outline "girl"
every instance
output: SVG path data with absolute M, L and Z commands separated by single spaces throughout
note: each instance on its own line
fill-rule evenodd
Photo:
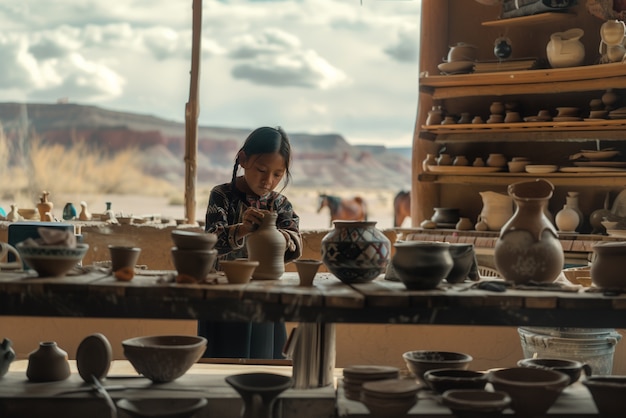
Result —
M 211 191 L 206 216 L 206 231 L 217 234 L 218 238 L 216 246 L 219 260 L 247 257 L 245 242 L 247 236 L 258 228 L 263 216 L 262 209 L 278 213 L 277 227 L 284 237 L 287 245 L 284 257 L 285 263 L 301 256 L 301 237 L 299 231 L 299 217 L 294 213 L 292 205 L 284 195 L 274 190 L 284 178 L 283 190 L 288 184 L 290 179 L 291 146 L 287 134 L 280 128 L 262 127 L 255 130 L 250 134 L 237 154 L 231 182 L 215 186 Z M 225 323 L 200 320 L 198 324 L 198 333 L 208 339 L 208 343 L 205 357 L 222 357 L 279 359 L 283 358 L 281 353 L 286 337 L 286 331 L 283 323 L 241 323 L 231 322 Z M 243 168 L 243 175 L 238 176 L 239 167 Z

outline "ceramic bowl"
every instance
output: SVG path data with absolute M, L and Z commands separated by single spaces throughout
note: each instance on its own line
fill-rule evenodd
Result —
M 517 415 L 527 417 L 540 416 L 546 413 L 569 383 L 570 379 L 566 374 L 552 370 L 522 367 L 516 367 L 497 370 L 489 372 L 488 378 L 494 389 L 498 391 L 505 391 L 511 398 L 511 408 L 515 411 Z
M 424 379 L 424 373 L 429 370 L 446 368 L 451 369 L 468 369 L 470 362 L 474 359 L 470 355 L 458 352 L 419 350 L 404 352 L 403 358 L 410 372 L 419 380 L 427 385 L 428 384 Z
M 205 280 L 210 273 L 214 270 L 215 263 L 217 259 L 217 250 L 183 250 L 176 247 L 172 247 L 171 252 L 175 268 L 179 276 L 181 275 L 188 276 L 198 281 Z
M 612 417 L 620 417 L 624 415 L 624 400 L 626 397 L 626 376 L 611 375 L 609 376 L 596 376 L 588 377 L 581 382 L 585 385 L 591 394 L 595 404 L 601 416 Z
M 165 335 L 161 336 L 141 336 L 122 341 L 124 355 L 129 361 L 138 373 L 157 383 L 170 382 L 184 375 L 191 367 L 204 353 L 207 341 L 204 337 L 184 335 Z
M 557 171 L 559 166 L 555 165 L 545 165 L 529 164 L 525 166 L 525 171 L 529 173 L 535 174 L 539 174 L 552 173 Z
M 511 399 L 507 393 L 500 391 L 488 391 L 480 389 L 458 389 L 444 392 L 442 396 L 442 403 L 450 409 L 456 417 L 463 418 L 479 418 L 500 416 L 505 409 L 510 405 Z
M 205 398 L 157 399 L 128 399 L 124 398 L 117 401 L 116 406 L 132 417 L 136 418 L 151 417 L 186 418 L 192 417 L 197 412 L 206 406 L 209 401 Z
M 243 258 L 232 260 L 223 260 L 219 262 L 219 267 L 224 273 L 229 283 L 234 284 L 240 284 L 247 283 L 252 279 L 252 275 L 254 271 L 259 264 L 259 261 L 254 261 Z
M 598 242 L 592 248 L 594 256 L 591 266 L 590 273 L 593 284 L 602 289 L 620 291 L 626 289 L 626 278 L 622 273 L 626 267 L 626 242 L 619 241 L 613 242 Z
M 459 389 L 484 389 L 487 383 L 487 373 L 462 369 L 446 368 L 444 369 L 435 369 L 429 370 L 424 373 L 424 379 L 431 389 L 439 393 L 443 393 L 448 390 Z
M 88 244 L 81 243 L 77 244 L 75 248 L 70 248 L 66 246 L 47 245 L 35 246 L 25 245 L 24 242 L 16 243 L 16 247 L 22 260 L 31 268 L 37 272 L 40 277 L 62 277 L 81 261 L 89 248 Z
M 212 233 L 198 232 L 181 229 L 173 229 L 171 232 L 171 236 L 175 246 L 179 249 L 186 250 L 209 250 L 213 249 L 217 241 L 217 235 Z
M 416 241 L 411 240 L 409 241 L 397 241 L 394 243 L 395 253 L 391 260 L 395 274 L 409 290 L 428 290 L 436 288 L 448 275 L 453 268 L 454 262 L 449 250 L 450 244 L 446 242 Z
M 305 259 L 301 258 L 294 261 L 300 280 L 300 286 L 311 286 L 317 273 L 319 269 L 322 264 L 322 260 L 310 259 Z
M 471 268 L 476 265 L 476 261 L 474 249 L 474 244 L 456 243 L 451 243 L 449 249 L 449 251 L 453 260 L 453 267 L 446 277 L 446 281 L 449 283 L 459 283 L 464 281 L 468 278 Z
M 518 361 L 517 366 L 524 367 L 539 368 L 553 370 L 567 374 L 570 379 L 570 384 L 578 381 L 584 371 L 587 376 L 591 376 L 592 372 L 590 365 L 574 360 L 551 358 L 527 358 Z

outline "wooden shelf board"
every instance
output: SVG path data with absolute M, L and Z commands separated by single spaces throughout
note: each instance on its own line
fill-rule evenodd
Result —
M 598 180 L 601 179 L 603 187 L 622 187 L 626 182 L 626 172 L 570 173 L 550 173 L 542 174 L 520 173 L 497 172 L 491 173 L 468 175 L 420 173 L 418 177 L 418 181 L 433 182 L 441 184 L 474 185 L 503 185 L 505 186 L 518 181 L 526 181 L 533 178 L 546 178 L 556 186 L 598 186 Z
M 505 26 L 509 27 L 518 26 L 525 26 L 539 24 L 554 23 L 560 21 L 568 20 L 576 16 L 576 13 L 562 12 L 547 12 L 533 15 L 498 19 L 499 20 L 481 22 L 483 26 L 494 27 L 498 27 Z

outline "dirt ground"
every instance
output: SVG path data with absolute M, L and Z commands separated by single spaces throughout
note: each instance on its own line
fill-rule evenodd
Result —
M 127 216 L 159 215 L 175 219 L 184 218 L 185 212 L 183 205 L 171 205 L 167 197 L 159 197 L 128 195 L 59 195 L 50 197 L 55 204 L 54 211 L 56 217 L 61 218 L 63 206 L 68 202 L 72 202 L 80 211 L 80 201 L 85 201 L 91 213 L 102 213 L 106 208 L 106 202 L 111 202 L 111 207 L 116 214 L 123 214 Z M 292 203 L 296 212 L 300 217 L 300 225 L 303 230 L 326 228 L 330 227 L 330 213 L 326 207 L 318 214 L 318 189 L 293 188 L 289 187 L 284 193 Z M 380 190 L 324 190 L 325 193 L 345 197 L 360 196 L 366 201 L 368 209 L 368 220 L 377 222 L 376 227 L 383 229 L 393 227 L 393 201 L 396 191 Z M 204 197 L 198 197 L 196 207 L 196 219 L 203 220 L 207 202 Z M 410 226 L 410 219 L 407 218 L 402 226 Z

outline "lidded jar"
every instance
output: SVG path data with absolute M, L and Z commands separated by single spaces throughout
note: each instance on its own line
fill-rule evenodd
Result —
M 390 259 L 391 243 L 384 233 L 375 227 L 377 221 L 357 221 L 335 220 L 333 229 L 322 238 L 321 245 L 322 261 L 331 273 L 345 283 L 362 283 L 372 281 L 385 271 Z
M 264 216 L 258 229 L 249 235 L 246 239 L 246 244 L 249 260 L 258 261 L 259 265 L 255 269 L 252 275 L 253 279 L 272 280 L 280 279 L 284 272 L 284 258 L 286 247 L 286 242 L 285 238 L 277 228 L 276 224 L 278 216 L 276 212 L 263 211 Z

